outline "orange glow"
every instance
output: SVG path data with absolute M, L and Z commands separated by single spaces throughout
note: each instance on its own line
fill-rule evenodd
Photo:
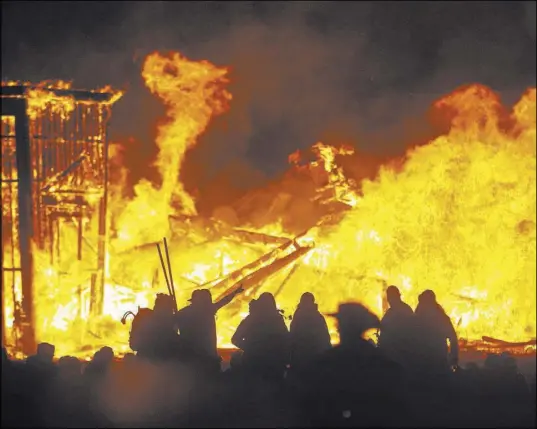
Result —
M 298 246 L 305 249 L 301 256 L 249 287 L 242 296 L 219 313 L 217 321 L 219 346 L 229 346 L 232 333 L 247 310 L 248 301 L 265 290 L 275 293 L 279 307 L 292 314 L 303 291 L 313 291 L 323 312 L 334 311 L 342 300 L 360 300 L 380 315 L 382 311 L 382 295 L 386 284 L 398 284 L 406 301 L 413 307 L 423 289 L 434 289 L 439 300 L 453 320 L 460 336 L 474 341 L 486 335 L 511 341 L 525 341 L 536 336 L 536 153 L 535 88 L 529 89 L 508 114 L 495 93 L 480 84 L 461 88 L 437 101 L 434 108 L 450 112 L 451 126 L 449 132 L 408 153 L 402 170 L 383 168 L 375 180 L 356 183 L 346 177 L 338 162 L 339 157 L 353 154 L 353 149 L 345 146 L 334 147 L 318 142 L 311 148 L 317 159 L 307 166 L 323 170 L 326 177 L 313 200 L 314 204 L 341 202 L 339 212 L 323 215 L 316 226 L 297 238 L 297 245 L 275 253 L 242 272 L 243 277 L 292 254 Z M 166 56 L 153 52 L 144 61 L 142 73 L 147 88 L 166 105 L 166 119 L 159 125 L 156 141 L 159 151 L 156 164 L 162 180 L 160 185 L 143 180 L 135 186 L 135 197 L 129 201 L 121 197 L 117 183 L 110 202 L 110 235 L 104 315 L 88 329 L 89 281 L 84 281 L 84 264 L 73 263 L 67 276 L 49 265 L 45 255 L 36 257 L 36 284 L 55 284 L 55 294 L 39 301 L 40 340 L 56 343 L 59 354 L 88 354 L 97 347 L 109 343 L 119 352 L 128 351 L 128 329 L 119 323 L 122 314 L 139 306 L 152 306 L 156 292 L 166 292 L 154 243 L 168 236 L 179 307 L 185 305 L 196 287 L 211 287 L 215 299 L 234 283 L 223 281 L 227 276 L 282 245 L 292 234 L 283 227 L 284 213 L 278 222 L 258 228 L 241 224 L 241 229 L 274 236 L 274 243 L 241 242 L 232 238 L 232 228 L 218 221 L 198 222 L 195 198 L 186 191 L 179 177 L 186 154 L 214 117 L 228 109 L 232 97 L 227 88 L 227 70 L 205 61 L 191 61 L 177 52 Z M 291 168 L 299 168 L 300 153 L 290 155 Z M 77 232 L 65 226 L 66 239 Z M 337 341 L 333 321 L 329 321 L 333 339 Z

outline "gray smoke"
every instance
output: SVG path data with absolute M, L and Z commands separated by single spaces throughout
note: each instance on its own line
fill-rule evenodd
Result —
M 246 177 L 272 176 L 286 169 L 287 155 L 299 148 L 306 148 L 317 141 L 354 143 L 363 152 L 393 155 L 402 153 L 407 145 L 434 135 L 435 130 L 426 124 L 424 115 L 433 100 L 463 84 L 478 82 L 488 85 L 514 99 L 529 85 L 535 85 L 535 2 L 414 2 L 319 2 L 119 2 L 113 6 L 94 6 L 92 26 L 100 26 L 97 32 L 74 27 L 68 35 L 52 45 L 37 47 L 10 38 L 12 57 L 2 48 L 3 77 L 37 80 L 48 78 L 73 79 L 77 87 L 97 87 L 109 84 L 129 90 L 124 98 L 116 105 L 110 130 L 113 139 L 125 141 L 131 135 L 137 143 L 131 143 L 124 150 L 125 163 L 134 171 L 130 181 L 152 174 L 147 160 L 154 156 L 155 123 L 162 115 L 162 106 L 145 90 L 140 74 L 143 57 L 151 51 L 178 50 L 193 59 L 207 59 L 219 65 L 231 67 L 231 91 L 234 97 L 230 112 L 215 120 L 211 128 L 187 158 L 185 181 L 192 187 L 209 183 L 219 172 L 239 169 L 243 185 Z M 10 24 L 8 9 L 3 15 L 3 37 Z M 63 4 L 57 8 L 79 9 L 83 7 Z M 42 21 L 48 19 L 43 11 Z
M 525 9 L 526 25 L 528 33 L 534 42 L 536 39 L 536 14 L 537 16 L 536 7 L 536 1 L 525 1 Z

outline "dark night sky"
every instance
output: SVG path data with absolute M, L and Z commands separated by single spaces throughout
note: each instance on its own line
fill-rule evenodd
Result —
M 535 85 L 535 2 L 163 2 L 47 2 L 3 1 L 2 6 L 2 77 L 19 80 L 72 79 L 76 87 L 91 88 L 109 84 L 128 89 L 127 95 L 116 105 L 111 126 L 112 138 L 135 137 L 139 143 L 133 143 L 129 153 L 154 153 L 153 137 L 155 120 L 162 114 L 161 107 L 143 86 L 140 71 L 144 55 L 155 50 L 177 50 L 194 59 L 207 59 L 217 64 L 233 66 L 231 92 L 235 95 L 231 111 L 223 119 L 204 137 L 192 158 L 214 171 L 240 161 L 270 174 L 284 169 L 287 155 L 297 148 L 307 147 L 319 139 L 348 138 L 366 152 L 399 154 L 408 142 L 426 132 L 423 117 L 432 100 L 462 84 L 480 82 L 500 91 L 508 102 L 514 101 L 526 87 Z

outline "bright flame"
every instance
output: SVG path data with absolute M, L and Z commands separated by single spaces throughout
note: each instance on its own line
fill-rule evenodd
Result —
M 535 337 L 535 255 L 536 190 L 535 120 L 519 112 L 535 111 L 535 90 L 529 91 L 514 108 L 515 132 L 500 129 L 498 111 L 500 104 L 497 96 L 485 87 L 473 86 L 460 90 L 439 101 L 438 105 L 447 106 L 455 112 L 450 133 L 410 153 L 403 170 L 399 173 L 384 169 L 376 181 L 363 183 L 364 196 L 357 210 L 350 211 L 328 240 L 338 244 L 338 252 L 333 254 L 334 266 L 349 268 L 353 265 L 355 275 L 361 271 L 365 276 L 372 267 L 387 274 L 384 280 L 401 285 L 400 275 L 408 277 L 405 299 L 415 305 L 418 293 L 428 288 L 434 289 L 440 301 L 454 319 L 463 318 L 462 335 L 473 338 L 489 335 L 517 341 Z M 366 244 L 348 239 L 366 226 L 374 231 L 377 238 Z M 374 289 L 375 279 L 362 281 L 356 289 L 367 295 Z
M 217 67 L 206 61 L 190 61 L 177 52 L 166 57 L 154 52 L 146 58 L 142 73 L 145 82 L 150 91 L 162 100 L 167 108 L 167 121 L 160 126 L 156 142 L 160 150 L 157 162 L 163 181 L 161 189 L 162 195 L 167 202 L 171 202 L 172 197 L 178 197 L 182 212 L 186 214 L 196 214 L 195 204 L 191 196 L 186 192 L 178 179 L 181 166 L 187 150 L 195 144 L 197 138 L 206 128 L 212 116 L 222 113 L 227 109 L 231 95 L 224 87 L 228 81 L 226 77 L 227 69 Z
M 166 56 L 154 52 L 145 59 L 142 75 L 149 90 L 161 100 L 167 108 L 167 119 L 159 126 L 156 141 L 159 151 L 156 163 L 162 179 L 162 184 L 158 189 L 152 184 L 143 180 L 135 186 L 136 197 L 129 202 L 118 219 L 118 234 L 119 242 L 115 243 L 117 249 L 127 249 L 137 245 L 159 240 L 169 234 L 168 216 L 173 213 L 196 214 L 195 202 L 178 179 L 187 150 L 195 144 L 199 135 L 205 130 L 211 118 L 225 111 L 232 96 L 225 88 L 227 69 L 217 67 L 206 61 L 191 61 L 176 52 Z M 150 230 L 146 225 L 153 225 Z
M 30 119 L 34 119 L 46 109 L 47 105 L 52 106 L 53 112 L 61 114 L 62 117 L 67 118 L 75 108 L 75 101 L 74 97 L 59 97 L 53 92 L 49 91 L 49 89 L 60 89 L 67 90 L 71 89 L 71 82 L 57 81 L 59 82 L 44 82 L 27 91 L 28 96 L 27 101 L 27 113 Z
M 55 90 L 67 91 L 72 89 L 72 82 L 68 82 L 57 80 L 55 81 L 43 81 L 36 85 L 26 82 L 12 81 L 2 82 L 2 86 L 12 87 L 17 86 L 26 87 L 27 111 L 28 118 L 35 120 L 40 115 L 41 115 L 48 106 L 53 114 L 58 114 L 66 121 L 74 110 L 77 103 L 72 95 L 64 94 L 58 95 Z M 115 90 L 108 86 L 90 92 L 107 93 L 112 94 L 112 98 L 103 104 L 113 104 L 124 95 L 122 91 Z M 78 103 L 84 103 L 84 101 L 78 101 Z
M 319 142 L 311 148 L 318 158 L 306 167 L 309 171 L 321 169 L 325 177 L 312 201 L 317 204 L 341 202 L 339 212 L 324 214 L 315 227 L 296 239 L 297 244 L 269 256 L 241 272 L 245 276 L 291 255 L 300 245 L 307 248 L 299 258 L 259 278 L 243 295 L 218 314 L 218 345 L 227 347 L 235 328 L 247 312 L 247 301 L 265 291 L 274 293 L 280 307 L 288 314 L 294 310 L 301 294 L 308 290 L 315 294 L 323 312 L 334 311 L 340 302 L 359 299 L 380 315 L 385 285 L 398 284 L 406 301 L 414 307 L 422 290 L 432 288 L 454 321 L 462 338 L 479 339 L 484 335 L 515 341 L 536 337 L 536 315 L 536 194 L 535 89 L 529 89 L 507 117 L 498 97 L 486 87 L 475 85 L 460 89 L 436 102 L 435 107 L 451 114 L 451 129 L 447 134 L 409 152 L 402 170 L 383 168 L 376 179 L 358 184 L 346 177 L 336 158 L 353 154 L 353 150 L 344 146 L 337 148 Z M 128 329 L 118 323 L 123 312 L 152 305 L 155 293 L 167 291 L 154 243 L 167 235 L 179 306 L 185 305 L 193 290 L 204 285 L 211 288 L 214 297 L 224 294 L 230 285 L 222 280 L 284 244 L 293 235 L 283 227 L 284 213 L 280 221 L 257 228 L 243 224 L 240 231 L 213 221 L 209 227 L 196 216 L 195 200 L 186 191 L 178 178 L 186 153 L 214 116 L 225 111 L 232 96 L 225 90 L 227 70 L 203 61 L 191 61 L 176 52 L 166 57 L 157 53 L 147 56 L 142 73 L 147 86 L 167 107 L 166 121 L 159 126 L 156 143 L 160 151 L 156 162 L 163 181 L 159 187 L 145 180 L 137 184 L 133 201 L 112 200 L 112 238 L 106 267 L 107 281 L 103 318 L 88 326 L 90 285 L 83 260 L 63 269 L 49 266 L 47 257 L 37 258 L 36 283 L 47 285 L 37 303 L 41 340 L 55 342 L 61 355 L 110 343 L 120 352 L 128 349 Z M 74 241 L 74 231 L 66 226 L 63 233 L 68 241 Z M 294 168 L 299 168 L 300 153 L 289 156 Z M 337 340 L 334 324 L 329 320 L 333 341 Z M 12 307 L 6 307 L 6 314 L 13 314 Z M 254 233 L 263 238 L 244 237 Z

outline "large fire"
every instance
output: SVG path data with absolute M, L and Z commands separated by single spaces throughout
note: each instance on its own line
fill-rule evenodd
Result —
M 243 279 L 246 292 L 218 314 L 217 323 L 219 346 L 229 346 L 232 333 L 247 310 L 247 302 L 264 291 L 274 292 L 279 306 L 288 314 L 292 313 L 302 292 L 313 291 L 323 312 L 333 311 L 339 302 L 359 299 L 380 315 L 383 310 L 383 292 L 387 284 L 398 284 L 407 302 L 414 307 L 421 290 L 433 289 L 464 339 L 479 339 L 485 335 L 512 341 L 525 341 L 536 336 L 536 89 L 529 89 L 509 113 L 504 110 L 496 93 L 480 85 L 464 87 L 438 101 L 434 108 L 450 115 L 451 127 L 445 135 L 408 152 L 402 167 L 382 167 L 376 179 L 357 183 L 348 179 L 338 163 L 340 157 L 353 155 L 353 148 L 316 143 L 312 149 L 318 160 L 304 164 L 299 153 L 290 155 L 291 171 L 313 178 L 312 204 L 323 207 L 315 222 L 306 222 L 300 235 L 286 226 L 287 206 L 296 195 L 282 185 L 281 194 L 270 207 L 256 207 L 256 211 L 275 211 L 277 220 L 261 226 L 233 213 L 239 225 L 231 225 L 220 218 L 203 219 L 196 214 L 196 199 L 186 191 L 179 177 L 186 153 L 215 116 L 224 113 L 232 103 L 227 86 L 227 70 L 205 61 L 192 61 L 177 53 L 166 56 L 155 52 L 147 57 L 141 72 L 147 87 L 167 106 L 166 120 L 159 125 L 156 143 L 159 150 L 156 164 L 162 180 L 159 185 L 144 180 L 135 185 L 135 196 L 128 201 L 122 194 L 125 183 L 111 183 L 110 227 L 103 317 L 87 323 L 89 285 L 77 279 L 77 268 L 73 266 L 67 281 L 58 282 L 60 267 L 48 266 L 46 257 L 36 257 L 36 308 L 39 340 L 57 344 L 58 354 L 86 354 L 103 344 L 112 345 L 118 352 L 128 351 L 128 330 L 119 322 L 124 312 L 153 304 L 154 294 L 167 291 L 154 243 L 168 237 L 179 306 L 185 305 L 195 287 L 210 287 L 215 300 Z M 6 310 L 8 323 L 13 317 L 8 296 Z M 62 234 L 75 234 L 66 225 Z M 336 342 L 334 325 L 330 325 Z

